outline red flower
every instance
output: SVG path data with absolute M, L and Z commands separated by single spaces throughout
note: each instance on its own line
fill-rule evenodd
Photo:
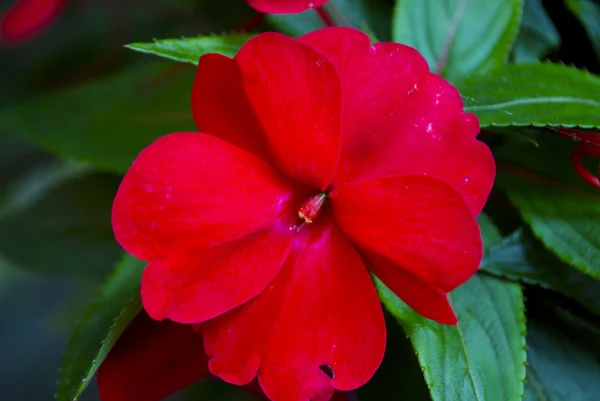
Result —
M 391 42 L 371 45 L 366 34 L 351 28 L 324 28 L 295 40 L 272 32 L 249 39 L 233 60 L 215 53 L 201 57 L 192 93 L 192 110 L 200 133 L 175 133 L 159 139 L 141 152 L 125 176 L 114 202 L 113 225 L 117 239 L 128 252 L 149 262 L 142 279 L 142 305 L 153 319 L 168 318 L 179 323 L 203 323 L 202 330 L 211 373 L 239 386 L 257 378 L 271 400 L 329 400 L 334 389 L 351 391 L 367 382 L 379 365 L 385 348 L 385 328 L 380 303 L 367 268 L 416 311 L 441 323 L 454 324 L 457 320 L 446 294 L 476 273 L 483 253 L 476 216 L 481 210 L 492 187 L 496 167 L 488 147 L 475 139 L 480 127 L 475 116 L 464 113 L 460 93 L 443 79 L 429 71 L 426 61 L 412 48 Z
M 119 339 L 98 370 L 97 378 L 100 397 L 102 401 L 160 401 L 166 397 L 198 381 L 211 377 L 208 368 L 208 358 L 204 352 L 201 335 L 189 325 L 178 324 L 167 320 L 159 323 L 151 319 L 143 312 L 136 318 Z M 245 390 L 266 400 L 264 394 L 257 383 L 254 381 L 245 386 Z M 337 392 L 333 400 L 344 401 L 349 398 L 346 393 Z
M 16 44 L 32 38 L 42 32 L 56 20 L 68 0 L 18 0 L 6 11 L 0 17 L 0 38 L 3 42 L 11 44 Z
M 597 188 L 600 188 L 600 162 L 598 169 L 598 175 L 593 174 L 584 166 L 581 161 L 583 157 L 589 157 L 600 158 L 600 134 L 592 132 L 588 132 L 579 130 L 562 128 L 557 130 L 561 135 L 566 137 L 583 143 L 573 149 L 571 155 L 571 162 L 574 169 L 587 183 Z
M 250 6 L 259 11 L 265 13 L 278 14 L 297 13 L 316 8 L 327 2 L 329 0 L 245 0 Z

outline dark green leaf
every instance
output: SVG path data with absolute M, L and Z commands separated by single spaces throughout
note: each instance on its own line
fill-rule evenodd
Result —
M 523 4 L 522 0 L 397 0 L 395 9 L 393 27 L 393 40 L 416 48 L 427 60 L 431 69 L 452 80 L 462 78 L 476 71 L 481 71 L 490 67 L 503 64 L 507 58 L 512 44 L 515 39 L 521 19 Z
M 499 144 L 493 146 L 493 152 L 501 172 L 519 175 L 535 180 L 546 182 L 550 185 L 556 185 L 568 191 L 585 192 L 591 195 L 598 195 L 597 190 L 584 181 L 574 170 L 570 161 L 571 151 L 581 143 L 560 136 L 552 130 L 533 128 L 516 128 L 520 130 L 526 130 L 530 136 L 529 138 L 514 136 L 503 136 Z M 591 167 L 595 166 L 592 162 Z
M 254 35 L 248 34 L 228 34 L 224 35 L 206 36 L 188 38 L 155 40 L 154 42 L 140 43 L 133 43 L 126 46 L 131 49 L 144 53 L 151 54 L 181 62 L 185 62 L 197 65 L 200 57 L 204 54 L 211 53 L 217 53 L 233 57 L 244 43 Z
M 497 185 L 506 193 L 513 204 L 517 207 L 523 218 L 531 227 L 534 234 L 563 261 L 584 273 L 600 280 L 600 198 L 570 189 L 552 181 L 539 180 L 533 175 L 518 175 L 510 173 L 503 173 L 498 176 Z
M 528 303 L 528 310 L 530 314 L 527 325 L 528 337 L 528 362 L 525 391 L 525 400 L 530 401 L 596 401 L 600 392 L 600 354 L 597 344 L 597 333 L 591 330 L 589 325 L 574 324 L 572 319 L 565 320 L 563 315 L 553 312 L 552 307 L 545 304 L 537 307 Z
M 513 57 L 514 62 L 518 63 L 538 61 L 560 45 L 560 36 L 554 25 L 545 10 L 541 0 L 526 0 L 522 24 L 513 48 Z
M 121 249 L 115 242 L 110 221 L 112 203 L 121 178 L 110 174 L 89 174 L 82 166 L 58 163 L 41 169 L 35 168 L 12 185 L 9 197 L 5 198 L 0 209 L 0 252 L 18 266 L 44 273 L 77 275 L 82 276 L 104 276 L 108 270 L 120 257 Z
M 101 169 L 120 172 L 124 172 L 142 149 L 157 138 L 172 132 L 195 130 L 190 110 L 190 94 L 194 73 L 193 68 L 183 66 L 176 70 L 171 63 L 145 63 L 128 69 L 108 78 L 60 92 L 49 94 L 4 110 L 0 112 L 0 129 L 23 135 L 44 148 L 60 155 L 91 163 Z
M 381 365 L 377 370 L 374 376 L 363 386 L 356 390 L 359 400 L 364 401 L 389 400 L 431 401 L 428 388 L 424 380 L 422 372 L 411 344 L 401 327 L 389 313 L 385 313 L 387 332 L 386 348 L 384 357 Z M 349 400 L 356 400 L 349 396 Z
M 414 312 L 379 281 L 375 280 L 383 303 L 402 325 L 410 338 L 416 352 L 434 401 L 446 400 L 513 401 L 521 400 L 523 393 L 523 380 L 525 376 L 525 323 L 523 297 L 519 284 L 509 282 L 489 276 L 478 274 L 451 294 L 450 299 L 459 319 L 458 325 L 454 326 L 441 325 L 422 317 Z
M 126 255 L 123 260 L 118 264 L 78 324 L 68 344 L 64 355 L 59 386 L 56 397 L 56 401 L 70 401 L 77 400 L 116 341 L 135 316 L 141 311 L 141 302 L 139 292 L 141 273 L 145 263 Z
M 570 11 L 577 17 L 585 29 L 597 55 L 600 59 L 600 5 L 593 1 L 589 0 L 565 0 L 565 4 Z
M 509 65 L 496 68 L 485 74 L 472 76 L 457 85 L 465 101 L 465 110 L 476 114 L 480 120 L 482 127 L 497 126 L 559 126 L 592 128 L 600 126 L 600 78 L 584 71 L 562 65 L 545 63 Z
M 528 284 L 534 284 L 563 294 L 577 301 L 594 313 L 600 315 L 600 282 L 564 264 L 554 255 L 545 249 L 528 231 L 519 230 L 490 248 L 489 252 L 485 255 L 481 268 L 484 271 L 513 280 L 518 280 Z
M 383 0 L 332 0 L 324 6 L 327 11 L 338 24 L 344 26 L 351 26 L 365 31 L 372 32 L 380 40 L 386 40 L 390 39 L 390 21 L 389 16 L 391 12 L 391 7 L 387 1 Z M 271 25 L 275 27 L 282 32 L 294 36 L 299 36 L 324 26 L 317 14 L 313 9 L 300 14 L 282 15 L 268 15 L 267 19 Z

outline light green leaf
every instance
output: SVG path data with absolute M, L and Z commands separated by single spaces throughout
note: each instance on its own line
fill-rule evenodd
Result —
M 502 238 L 500 231 L 489 217 L 485 213 L 481 213 L 477 218 L 478 223 L 480 228 L 482 238 L 484 245 L 484 251 L 488 251 L 491 247 L 501 242 Z
M 116 341 L 129 324 L 141 310 L 141 302 L 139 293 L 141 273 L 145 263 L 127 255 L 116 267 L 76 327 L 64 354 L 61 370 L 61 377 L 56 397 L 56 401 L 70 401 L 77 400 Z
M 600 127 L 600 78 L 584 71 L 562 65 L 546 63 L 508 65 L 496 68 L 485 74 L 472 76 L 457 84 L 465 103 L 465 110 L 477 114 L 482 127 L 497 126 L 557 126 L 593 128 Z
M 517 63 L 531 62 L 538 61 L 560 45 L 561 38 L 552 21 L 545 10 L 541 0 L 526 0 L 525 5 L 522 24 L 513 48 L 513 61 Z
M 506 61 L 520 24 L 523 5 L 522 0 L 397 0 L 393 24 L 393 40 L 416 48 L 427 60 L 432 71 L 441 73 L 450 80 L 462 78 L 474 72 L 485 70 L 492 66 L 501 65 Z
M 565 0 L 565 5 L 579 20 L 585 29 L 597 55 L 600 59 L 600 5 L 593 1 L 589 0 Z
M 227 34 L 223 35 L 206 36 L 176 39 L 169 39 L 157 40 L 153 42 L 137 43 L 133 43 L 126 46 L 127 48 L 144 53 L 150 54 L 181 62 L 185 62 L 197 65 L 200 57 L 201 56 L 208 53 L 218 53 L 226 56 L 233 57 L 244 43 L 254 35 L 248 34 Z
M 596 401 L 600 392 L 600 353 L 597 346 L 598 332 L 587 324 L 580 324 L 571 318 L 567 319 L 552 311 L 552 306 L 544 304 L 540 306 L 531 306 L 530 317 L 527 324 L 528 338 L 528 363 L 525 390 L 525 401 Z
M 533 233 L 564 262 L 586 274 L 600 280 L 600 198 L 563 187 L 552 182 L 536 180 L 534 176 L 525 176 L 506 173 L 502 173 L 498 176 L 497 184 L 507 195 L 512 203 L 516 206 L 524 220 L 530 225 Z
M 178 70 L 173 70 L 173 63 L 155 63 L 132 66 L 119 73 L 101 80 L 58 92 L 45 95 L 0 111 L 0 129 L 24 136 L 45 149 L 65 157 L 91 163 L 99 169 L 120 172 L 125 172 L 139 152 L 158 137 L 174 132 L 196 130 L 190 110 L 190 94 L 195 70 L 191 66 Z
M 483 259 L 481 270 L 506 278 L 540 286 L 563 294 L 575 300 L 594 313 L 600 315 L 600 282 L 561 262 L 558 258 L 543 247 L 532 235 L 528 230 L 518 230 L 500 242 L 492 246 Z
M 434 401 L 474 400 L 481 401 L 520 401 L 523 395 L 523 380 L 525 376 L 525 323 L 523 297 L 520 285 L 489 276 L 478 274 L 451 294 L 450 299 L 460 322 L 455 326 L 445 326 L 426 319 L 412 311 L 381 282 L 376 279 L 376 285 L 384 305 L 399 321 L 413 344 Z

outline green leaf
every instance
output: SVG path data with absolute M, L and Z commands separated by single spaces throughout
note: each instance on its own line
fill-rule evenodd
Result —
M 151 54 L 173 60 L 197 65 L 200 57 L 201 56 L 208 53 L 218 53 L 226 56 L 233 57 L 244 43 L 254 35 L 248 34 L 226 34 L 224 35 L 206 36 L 176 39 L 166 39 L 143 43 L 133 43 L 126 46 L 127 48 L 144 53 Z
M 77 400 L 116 341 L 129 324 L 141 310 L 141 302 L 139 293 L 141 274 L 145 263 L 127 255 L 121 261 L 107 280 L 81 320 L 77 325 L 64 354 L 58 391 L 56 397 L 56 401 L 72 401 Z
M 547 250 L 526 230 L 518 230 L 490 248 L 489 252 L 485 255 L 482 263 L 481 270 L 506 278 L 540 286 L 563 294 L 575 300 L 594 313 L 600 315 L 600 282 L 563 263 L 553 254 Z
M 102 80 L 43 96 L 0 111 L 0 128 L 26 137 L 45 149 L 63 156 L 90 163 L 100 169 L 119 172 L 124 172 L 142 149 L 158 137 L 174 132 L 196 130 L 190 110 L 190 95 L 194 74 L 193 67 L 174 70 L 172 63 L 147 63 L 132 67 Z
M 485 74 L 472 76 L 457 85 L 465 102 L 465 110 L 477 114 L 482 127 L 497 126 L 558 126 L 592 128 L 600 126 L 600 78 L 584 71 L 562 65 L 545 63 L 508 65 L 496 68 Z
M 459 319 L 458 326 L 445 326 L 424 318 L 414 312 L 377 279 L 376 284 L 383 303 L 403 326 L 415 349 L 433 400 L 520 401 L 523 395 L 523 380 L 525 376 L 525 323 L 523 297 L 520 285 L 489 276 L 478 274 L 465 284 L 455 290 L 450 297 L 452 305 Z
M 579 20 L 585 29 L 596 53 L 597 57 L 600 57 L 600 5 L 593 1 L 589 0 L 565 0 L 565 5 Z
M 552 21 L 545 10 L 541 0 L 526 0 L 525 5 L 522 24 L 513 48 L 512 57 L 513 61 L 517 63 L 532 62 L 539 60 L 555 49 L 560 45 L 561 38 Z
M 416 48 L 427 59 L 431 70 L 441 73 L 450 80 L 462 78 L 476 71 L 482 71 L 492 66 L 501 65 L 506 61 L 512 44 L 515 39 L 521 19 L 523 4 L 522 0 L 397 0 L 394 14 L 393 29 L 393 40 Z
M 558 183 L 537 179 L 535 175 L 519 175 L 508 173 L 500 173 L 497 179 L 497 185 L 506 193 L 510 200 L 517 208 L 536 236 L 563 261 L 584 273 L 600 280 L 600 198 L 562 186 Z
M 548 305 L 535 306 L 528 303 L 528 309 L 531 313 L 527 323 L 528 339 L 528 363 L 525 390 L 525 400 L 530 401 L 596 401 L 600 392 L 600 354 L 597 344 L 598 333 L 586 324 L 577 324 L 571 318 L 567 319 L 552 311 L 552 307 Z
M 0 209 L 0 252 L 12 262 L 21 267 L 44 273 L 100 277 L 104 276 L 109 268 L 118 260 L 122 252 L 115 241 L 110 221 L 111 210 L 114 196 L 120 182 L 120 177 L 112 174 L 92 174 L 84 167 L 77 165 L 56 163 L 52 165 L 33 169 L 13 184 Z
M 488 251 L 491 247 L 501 242 L 503 238 L 499 230 L 490 218 L 485 213 L 481 213 L 477 218 L 478 223 L 480 228 L 482 238 L 484 245 L 484 251 Z

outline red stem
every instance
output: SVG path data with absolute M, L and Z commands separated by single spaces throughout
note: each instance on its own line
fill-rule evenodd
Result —
M 600 158 L 600 147 L 588 144 L 582 144 L 573 149 L 571 153 L 571 162 L 574 169 L 586 182 L 595 187 L 600 189 L 600 178 L 592 173 L 582 165 L 581 159 L 586 156 Z M 599 175 L 600 173 L 600 164 L 599 166 Z
M 324 5 L 317 8 L 316 11 L 324 24 L 328 27 L 332 27 L 336 26 L 336 25 L 332 17 L 329 13 L 325 6 Z
M 256 12 L 254 16 L 246 22 L 240 27 L 235 30 L 235 32 L 248 32 L 254 30 L 263 22 L 265 15 L 265 14 L 260 12 Z

